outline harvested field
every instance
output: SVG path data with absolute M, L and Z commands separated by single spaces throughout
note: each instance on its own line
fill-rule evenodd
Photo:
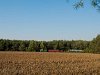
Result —
M 0 75 L 100 75 L 100 54 L 96 54 L 82 53 L 43 53 L 27 52 L 0 52 Z

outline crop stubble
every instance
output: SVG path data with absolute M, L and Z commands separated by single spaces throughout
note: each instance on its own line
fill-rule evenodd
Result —
M 0 52 L 0 75 L 100 75 L 100 54 L 96 54 L 82 53 L 50 53 L 44 52 L 46 53 L 26 52 Z

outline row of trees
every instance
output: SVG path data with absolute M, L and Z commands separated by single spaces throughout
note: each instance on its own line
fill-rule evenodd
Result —
M 100 53 L 100 35 L 99 35 L 91 41 L 89 46 L 86 50 L 86 52 L 99 53 Z
M 99 35 L 91 41 L 76 40 L 68 41 L 64 40 L 60 40 L 46 41 L 42 41 L 28 40 L 14 40 L 0 39 L 0 51 L 29 51 L 40 52 L 41 50 L 44 51 L 42 50 L 46 51 L 50 49 L 57 49 L 67 51 L 71 49 L 83 50 L 85 52 L 100 52 L 100 35 Z

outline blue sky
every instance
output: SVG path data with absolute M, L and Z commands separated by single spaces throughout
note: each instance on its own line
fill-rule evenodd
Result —
M 67 0 L 0 0 L 0 38 L 9 39 L 14 39 L 31 40 L 90 40 L 97 36 L 96 35 L 100 33 L 100 13 L 95 9 L 88 4 L 90 2 L 86 2 L 86 4 L 84 8 L 81 8 L 77 10 L 74 9 L 73 6 L 72 6 L 75 0 L 68 2 L 65 1 Z

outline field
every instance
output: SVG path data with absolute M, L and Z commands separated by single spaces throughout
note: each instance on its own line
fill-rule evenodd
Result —
M 0 52 L 0 75 L 100 75 L 100 54 L 96 54 L 82 53 L 45 53 L 47 52 L 43 53 L 27 52 Z

